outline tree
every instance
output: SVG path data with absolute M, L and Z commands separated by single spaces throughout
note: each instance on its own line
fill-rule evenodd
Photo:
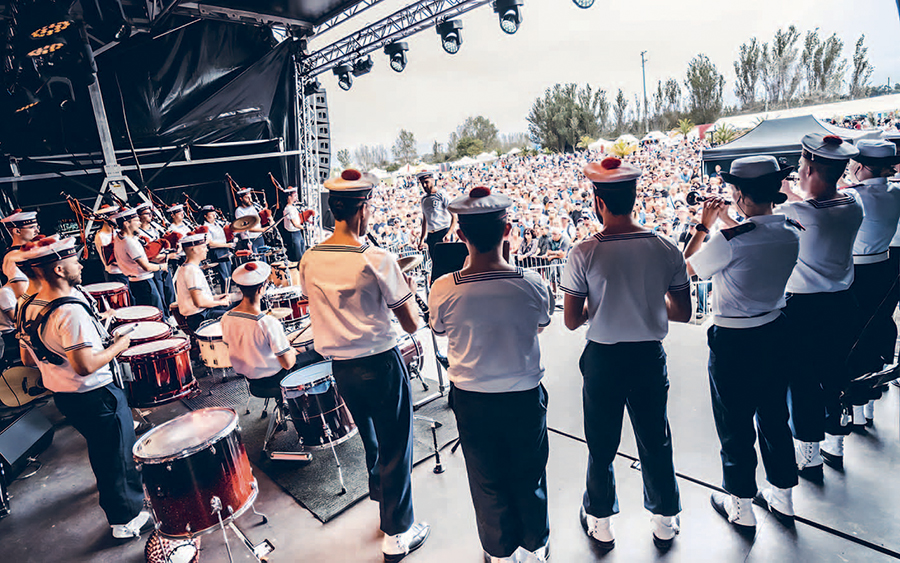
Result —
M 586 150 L 590 144 L 595 143 L 596 139 L 588 135 L 583 135 L 576 146 L 576 148 Z
M 489 119 L 482 116 L 477 116 L 473 117 L 468 117 L 457 129 L 456 133 L 458 140 L 467 137 L 481 140 L 485 150 L 492 150 L 496 147 L 498 139 L 498 129 Z
M 749 43 L 745 43 L 740 46 L 740 54 L 738 60 L 733 63 L 736 77 L 735 94 L 744 109 L 750 107 L 755 103 L 758 84 L 762 71 L 761 58 L 762 50 L 755 36 Z
M 458 140 L 456 147 L 456 154 L 458 159 L 466 156 L 473 157 L 484 152 L 485 148 L 484 144 L 481 139 L 477 139 L 472 137 L 464 137 Z
M 512 133 L 508 134 L 503 134 L 499 135 L 499 153 L 506 153 L 515 148 L 523 150 L 529 147 L 530 143 L 528 135 L 525 133 Z
M 765 82 L 769 102 L 773 104 L 782 103 L 786 105 L 792 101 L 802 78 L 801 72 L 797 65 L 798 51 L 796 45 L 801 34 L 792 24 L 788 29 L 776 31 L 770 50 L 763 48 L 763 58 Z
M 812 97 L 830 97 L 836 95 L 842 83 L 847 63 L 841 56 L 843 48 L 843 42 L 834 34 L 821 42 L 817 30 L 807 32 L 800 61 L 806 81 L 807 94 Z
M 614 102 L 613 111 L 615 122 L 614 136 L 618 136 L 624 133 L 627 115 L 628 102 L 621 88 L 619 89 Z
M 342 168 L 346 169 L 351 163 L 352 159 L 349 150 L 345 148 L 338 151 L 337 154 L 337 158 Z
M 606 129 L 609 112 L 609 104 L 606 98 L 606 92 L 600 89 L 595 91 L 588 85 L 580 89 L 576 83 L 557 84 L 545 91 L 544 95 L 535 100 L 527 118 L 531 140 L 545 148 L 561 152 L 573 150 L 582 136 L 587 135 L 595 137 L 599 136 L 601 131 Z
M 867 54 L 868 48 L 864 46 L 864 41 L 865 35 L 862 34 L 856 44 L 855 51 L 853 57 L 853 68 L 850 86 L 850 96 L 854 98 L 863 96 L 867 94 L 870 79 L 874 69 L 873 65 L 868 60 Z
M 684 83 L 689 97 L 689 111 L 692 119 L 699 123 L 710 123 L 717 119 L 722 109 L 723 103 L 724 78 L 707 56 L 703 54 L 699 54 L 690 61 Z
M 424 156 L 424 158 L 427 162 L 434 163 L 442 162 L 446 160 L 446 156 L 443 150 L 443 145 L 437 141 L 433 142 L 432 150 L 430 154 Z
M 417 158 L 416 140 L 413 133 L 402 128 L 396 140 L 395 141 L 392 150 L 395 160 L 402 165 L 413 163 Z
M 387 165 L 389 160 L 387 149 L 382 145 L 373 146 L 361 145 L 354 150 L 352 160 L 364 170 L 370 170 L 373 168 L 381 166 L 382 167 Z
M 739 132 L 737 130 L 726 123 L 714 131 L 712 135 L 712 140 L 715 145 L 719 145 L 728 143 L 734 140 L 739 136 Z
M 694 122 L 689 119 L 681 119 L 678 123 L 677 129 L 680 133 L 686 137 L 694 128 L 695 126 Z

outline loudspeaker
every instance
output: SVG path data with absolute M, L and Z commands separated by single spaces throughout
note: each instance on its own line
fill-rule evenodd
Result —
M 328 113 L 327 97 L 324 88 L 322 88 L 314 94 L 316 121 L 315 125 L 317 140 L 317 145 L 314 149 L 318 163 L 319 169 L 319 177 L 321 183 L 329 177 L 331 169 L 331 154 L 330 125 Z
M 36 408 L 30 408 L 0 425 L 0 461 L 6 474 L 7 482 L 17 478 L 28 464 L 28 459 L 44 451 L 51 444 L 54 432 L 51 422 Z
M 326 191 L 320 192 L 321 206 L 321 223 L 323 228 L 329 229 L 333 230 L 335 225 L 334 217 L 328 204 L 329 193 Z

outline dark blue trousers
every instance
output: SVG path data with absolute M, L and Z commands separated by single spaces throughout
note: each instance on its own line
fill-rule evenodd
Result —
M 154 273 L 154 282 L 157 287 L 157 291 L 160 296 L 163 305 L 162 310 L 165 318 L 168 318 L 170 314 L 169 306 L 176 301 L 176 297 L 173 280 L 173 275 L 170 270 L 166 269 Z
M 532 552 L 547 544 L 550 530 L 549 525 L 546 468 L 549 452 L 546 415 L 547 409 L 547 395 L 543 385 L 530 390 L 504 393 L 478 393 L 451 387 L 450 402 L 456 416 L 460 441 L 464 454 L 470 490 L 475 508 L 477 528 L 484 551 L 495 557 L 508 557 L 520 546 Z
M 228 256 L 230 252 L 228 248 L 216 248 L 214 249 L 210 249 L 210 255 L 216 262 L 215 268 L 221 279 L 221 289 L 224 293 L 226 286 L 230 285 L 230 279 L 232 271 L 232 265 L 231 260 Z
M 892 284 L 886 305 L 891 313 L 891 320 L 893 324 L 893 312 L 900 302 L 900 247 L 890 247 L 889 252 L 889 256 L 890 268 L 895 280 Z M 889 353 L 889 360 L 885 363 L 893 363 L 896 353 L 896 342 L 892 342 Z M 897 330 L 896 324 L 894 324 L 894 330 Z
M 113 384 L 109 384 L 104 387 L 84 393 L 55 393 L 54 398 L 57 408 L 86 440 L 91 465 L 99 492 L 99 502 L 110 525 L 119 525 L 128 523 L 142 510 L 144 497 L 141 476 L 136 467 L 131 449 L 136 441 L 131 413 L 124 392 Z
M 856 323 L 856 304 L 849 290 L 832 293 L 802 294 L 788 294 L 785 312 L 788 324 L 789 341 L 784 344 L 788 351 L 788 401 L 791 429 L 795 439 L 806 442 L 818 442 L 824 440 L 824 434 L 845 435 L 850 434 L 850 426 L 841 426 L 842 409 L 839 399 L 840 393 L 846 386 L 850 378 L 848 359 Z
M 207 320 L 219 318 L 226 312 L 238 304 L 239 303 L 233 303 L 230 307 L 218 306 L 206 309 L 202 309 L 199 313 L 185 317 L 186 322 L 191 331 L 194 332 Z
M 388 536 L 406 532 L 414 522 L 410 473 L 412 468 L 413 437 L 412 432 L 412 401 L 408 374 L 398 347 L 379 354 L 350 360 L 332 360 L 332 370 L 339 390 L 356 423 L 364 446 L 369 477 L 370 498 L 380 503 L 381 530 Z
M 713 326 L 708 330 L 709 358 L 708 371 L 714 418 L 721 446 L 720 452 L 723 470 L 723 489 L 740 498 L 752 498 L 757 492 L 755 476 L 757 463 L 755 444 L 758 434 L 759 446 L 768 482 L 779 488 L 789 488 L 798 484 L 797 469 L 791 432 L 788 424 L 787 391 L 787 367 L 784 360 L 783 345 L 790 339 L 786 330 L 787 324 L 783 316 L 761 327 L 738 329 Z
M 852 349 L 850 359 L 851 375 L 856 376 L 879 371 L 883 368 L 885 363 L 892 363 L 897 337 L 897 328 L 893 318 L 893 312 L 898 302 L 894 299 L 897 285 L 898 271 L 897 265 L 889 260 L 873 264 L 854 265 L 854 281 L 850 289 L 858 307 L 858 322 L 854 337 L 855 345 Z
M 285 242 L 287 247 L 287 252 L 288 260 L 292 262 L 299 262 L 306 250 L 306 243 L 302 231 L 293 232 L 285 230 L 286 238 Z
M 585 433 L 589 451 L 584 507 L 587 513 L 598 518 L 608 517 L 619 512 L 613 464 L 621 438 L 623 410 L 627 408 L 636 439 L 644 487 L 644 505 L 651 513 L 666 516 L 677 515 L 681 510 L 679 489 L 675 477 L 672 439 L 667 417 L 667 397 L 669 385 L 666 366 L 666 355 L 660 342 L 628 342 L 608 345 L 589 341 L 579 361 L 584 381 L 583 394 Z
M 152 306 L 160 309 L 163 313 L 164 317 L 168 317 L 168 309 L 164 305 L 154 277 L 149 279 L 138 281 L 131 281 L 130 286 L 135 305 Z

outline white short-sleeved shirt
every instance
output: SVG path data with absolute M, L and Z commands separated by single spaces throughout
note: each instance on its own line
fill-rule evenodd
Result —
M 538 329 L 550 323 L 548 288 L 538 273 L 528 270 L 518 269 L 514 271 L 502 271 L 463 275 L 457 272 L 443 276 L 432 285 L 429 301 L 430 323 L 435 334 L 448 335 L 449 379 L 459 388 L 468 391 L 491 393 L 522 391 L 535 388 L 544 374 L 537 335 Z
M 653 232 L 643 231 L 616 235 L 605 235 L 601 232 L 579 243 L 571 251 L 563 272 L 561 289 L 568 294 L 587 299 L 589 326 L 587 333 L 587 340 L 603 344 L 612 344 L 623 342 L 662 341 L 668 332 L 668 319 L 665 298 L 667 292 L 688 289 L 690 285 L 683 256 L 674 242 Z
M 175 280 L 176 300 L 180 313 L 185 316 L 190 316 L 201 312 L 203 309 L 195 305 L 191 295 L 191 290 L 198 290 L 209 299 L 213 300 L 214 298 L 205 275 L 200 267 L 194 264 L 185 263 L 177 269 L 175 276 Z
M 122 271 L 116 263 L 107 264 L 104 257 L 103 248 L 104 247 L 112 243 L 115 235 L 113 232 L 108 232 L 98 231 L 95 236 L 95 246 L 107 273 L 112 274 L 122 274 Z
M 147 257 L 143 246 L 137 238 L 133 236 L 124 236 L 117 234 L 114 241 L 114 249 L 116 260 L 121 270 L 129 279 L 129 281 L 140 281 L 152 279 L 154 272 L 145 270 L 137 261 L 138 259 Z
M 293 221 L 295 220 L 300 221 L 300 214 L 297 208 L 293 204 L 285 205 L 283 213 L 285 218 L 283 222 L 286 230 L 289 232 L 296 232 L 301 230 L 301 228 L 295 226 Z
M 229 348 L 229 355 L 235 372 L 249 379 L 258 379 L 276 375 L 282 368 L 277 357 L 284 355 L 292 348 L 279 321 L 270 315 L 262 313 L 256 316 L 233 310 L 221 316 L 222 339 Z
M 777 318 L 778 312 L 785 306 L 784 289 L 797 261 L 800 246 L 798 230 L 786 222 L 783 214 L 752 217 L 737 227 L 717 232 L 688 261 L 700 278 L 707 279 L 712 278 L 712 292 L 713 308 L 716 313 L 713 320 L 716 325 L 729 328 L 749 328 L 766 324 Z
M 449 227 L 452 221 L 452 217 L 448 208 L 450 202 L 447 196 L 440 192 L 434 192 L 424 196 L 421 201 L 421 206 L 422 212 L 426 220 L 426 226 L 429 232 L 435 232 Z
M 89 313 L 81 305 L 67 304 L 59 307 L 51 313 L 45 324 L 40 338 L 48 349 L 63 358 L 63 363 L 59 365 L 38 361 L 38 367 L 41 371 L 43 384 L 49 390 L 59 393 L 84 393 L 104 386 L 112 382 L 113 376 L 109 364 L 86 376 L 80 376 L 73 370 L 66 356 L 66 352 L 91 347 L 96 353 L 104 350 L 103 337 L 97 324 Z M 25 311 L 27 320 L 34 320 L 49 302 L 34 299 Z M 73 290 L 72 297 L 85 298 L 77 290 Z
M 7 279 L 7 283 L 14 282 L 27 282 L 28 280 L 24 273 L 18 267 L 15 262 L 11 259 L 9 255 L 12 251 L 20 249 L 22 246 L 11 246 L 3 257 L 2 268 L 3 274 Z
M 900 215 L 900 187 L 889 185 L 886 178 L 873 178 L 845 190 L 846 193 L 855 192 L 863 206 L 864 218 L 855 239 L 853 248 L 854 262 L 859 263 L 875 263 L 886 260 L 888 256 L 879 256 L 887 251 L 896 232 Z
M 138 234 L 145 236 L 151 240 L 159 239 L 163 229 L 158 228 L 152 223 L 148 225 L 139 227 Z
M 226 237 L 224 231 L 222 227 L 215 223 L 207 223 L 203 224 L 208 228 L 208 235 L 211 242 L 223 243 L 227 243 Z
M 256 207 L 252 205 L 248 207 L 238 206 L 235 210 L 235 219 L 247 216 L 255 216 L 259 217 Z M 248 230 L 237 233 L 237 236 L 242 239 L 254 239 L 259 237 L 261 233 Z
M 0 335 L 14 331 L 16 327 L 15 322 L 15 314 L 17 303 L 15 295 L 12 289 L 8 284 L 0 288 L 0 313 Z
M 394 256 L 385 250 L 365 244 L 359 247 L 352 246 L 319 244 L 304 254 L 299 267 L 299 282 L 309 302 L 310 316 L 315 332 L 315 350 L 323 356 L 341 360 L 370 356 L 389 350 L 398 343 L 391 320 L 392 310 L 401 306 L 413 297 Z
M 854 279 L 852 251 L 857 232 L 863 220 L 863 209 L 855 192 L 849 191 L 833 199 L 821 202 L 811 199 L 783 204 L 777 208 L 778 212 L 799 223 L 806 229 L 800 233 L 800 250 L 798 262 L 787 284 L 786 292 L 799 294 L 830 293 L 849 289 Z

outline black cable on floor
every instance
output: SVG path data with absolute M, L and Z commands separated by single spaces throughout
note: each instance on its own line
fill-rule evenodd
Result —
M 885 547 L 825 525 L 803 517 L 795 515 L 794 520 L 801 523 L 843 539 L 857 544 L 896 559 L 900 560 L 900 552 L 895 551 Z M 727 492 L 720 487 L 707 482 L 676 471 L 675 476 L 685 480 L 715 491 Z M 548 427 L 549 431 L 564 437 L 586 444 L 586 440 L 580 437 L 552 428 Z M 639 462 L 639 458 L 617 450 L 617 455 L 632 462 Z

